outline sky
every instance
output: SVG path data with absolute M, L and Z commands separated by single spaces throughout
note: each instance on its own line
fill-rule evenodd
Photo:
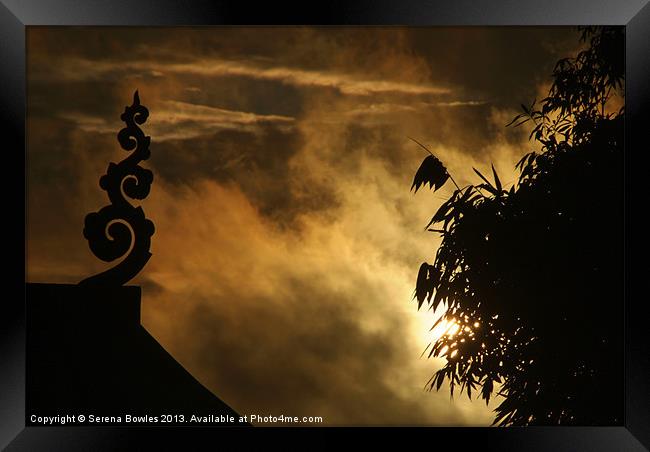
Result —
M 151 158 L 141 164 L 155 173 L 151 193 L 140 205 L 156 226 L 149 263 L 131 283 L 142 286 L 142 324 L 194 377 L 241 414 L 322 416 L 326 425 L 490 425 L 498 398 L 487 404 L 449 393 L 445 386 L 438 392 L 425 391 L 426 382 L 444 361 L 420 356 L 439 331 L 428 331 L 441 312 L 419 311 L 412 297 L 419 265 L 434 258 L 440 237 L 423 229 L 439 205 L 454 192 L 450 181 L 438 192 L 410 192 L 412 178 L 426 153 L 407 137 L 421 141 L 441 159 L 459 185 L 477 182 L 472 166 L 488 174 L 493 163 L 506 187 L 516 181 L 515 162 L 534 147 L 525 128 L 505 128 L 522 105 L 544 97 L 555 61 L 576 52 L 578 31 L 563 27 L 493 27 L 437 28 L 373 27 L 342 28 L 285 27 L 127 28 L 107 27 L 27 27 L 28 110 L 27 115 L 27 281 L 73 283 L 111 267 L 93 256 L 82 234 L 84 216 L 109 204 L 97 182 L 110 162 L 126 158 L 115 137 L 123 125 L 119 117 L 136 92 L 151 114 L 142 128 L 151 138 Z

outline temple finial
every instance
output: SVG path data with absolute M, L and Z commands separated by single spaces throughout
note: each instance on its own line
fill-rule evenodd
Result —
M 151 238 L 155 229 L 153 223 L 146 218 L 141 207 L 132 205 L 130 200 L 142 200 L 148 195 L 153 181 L 153 173 L 138 164 L 150 156 L 150 137 L 145 135 L 138 125 L 146 122 L 149 114 L 148 109 L 140 104 L 139 95 L 137 89 L 134 94 L 132 105 L 126 107 L 121 119 L 127 124 L 117 135 L 118 141 L 123 149 L 132 153 L 118 164 L 110 162 L 106 174 L 100 178 L 100 187 L 106 191 L 111 204 L 86 216 L 83 233 L 92 252 L 103 261 L 111 262 L 124 257 L 120 262 L 108 270 L 83 280 L 79 284 L 88 285 L 116 286 L 125 284 L 140 272 L 151 256 L 150 249 Z

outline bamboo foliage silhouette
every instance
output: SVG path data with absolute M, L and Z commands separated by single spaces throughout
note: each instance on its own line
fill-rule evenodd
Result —
M 525 154 L 515 167 L 521 172 L 516 184 L 506 189 L 492 166 L 492 181 L 476 168 L 477 184 L 456 189 L 437 211 L 425 228 L 443 236 L 433 263 L 422 263 L 418 272 L 415 291 L 418 309 L 425 304 L 433 310 L 443 305 L 446 313 L 432 326 L 447 325 L 449 330 L 431 345 L 428 356 L 445 358 L 446 364 L 434 374 L 425 387 L 439 390 L 447 380 L 452 397 L 456 388 L 471 398 L 473 393 L 488 403 L 495 392 L 504 398 L 495 410 L 495 425 L 530 425 L 549 424 L 610 425 L 622 422 L 622 314 L 611 303 L 620 302 L 622 247 L 617 238 L 622 236 L 622 183 L 623 109 L 609 113 L 607 104 L 615 93 L 620 93 L 624 85 L 623 32 L 620 27 L 582 28 L 581 40 L 589 45 L 574 58 L 560 60 L 554 70 L 549 96 L 528 106 L 522 105 L 522 112 L 508 126 L 533 125 L 529 138 L 540 145 L 540 150 Z M 412 189 L 427 182 L 434 190 L 441 186 L 443 164 L 430 162 L 418 169 Z M 609 235 L 604 240 L 601 226 L 606 217 Z

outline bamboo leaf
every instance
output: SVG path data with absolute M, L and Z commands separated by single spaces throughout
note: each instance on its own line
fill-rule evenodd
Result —
M 497 191 L 500 192 L 502 191 L 502 186 L 499 178 L 495 169 L 493 165 L 492 164 L 492 169 L 495 181 Z
M 487 180 L 487 178 L 480 173 L 476 168 L 473 168 L 474 172 L 488 185 L 493 188 L 491 183 Z

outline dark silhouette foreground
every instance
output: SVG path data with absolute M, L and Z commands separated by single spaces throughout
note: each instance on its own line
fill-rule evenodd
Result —
M 150 247 L 154 226 L 145 216 L 142 208 L 131 203 L 148 197 L 154 174 L 138 164 L 150 156 L 150 138 L 138 127 L 146 122 L 150 111 L 141 103 L 137 90 L 131 106 L 126 106 L 121 118 L 126 124 L 117 134 L 119 145 L 130 154 L 118 163 L 111 162 L 98 184 L 107 192 L 110 204 L 86 216 L 83 233 L 92 252 L 103 261 L 116 263 L 112 268 L 83 280 L 77 285 L 27 284 L 26 299 L 27 341 L 26 425 L 43 425 L 43 418 L 54 418 L 55 424 L 62 421 L 56 416 L 64 416 L 67 423 L 85 424 L 76 417 L 70 421 L 66 416 L 84 416 L 86 425 L 93 425 L 93 415 L 102 418 L 101 425 L 201 425 L 247 425 L 239 422 L 239 415 L 199 383 L 152 338 L 140 324 L 140 287 L 124 285 L 143 268 L 151 256 Z
M 505 398 L 496 409 L 496 425 L 620 425 L 623 421 L 623 167 L 624 109 L 610 106 L 612 96 L 623 93 L 624 73 L 624 28 L 590 28 L 582 29 L 582 41 L 588 46 L 574 58 L 558 61 L 548 97 L 528 107 L 511 124 L 533 124 L 531 137 L 542 151 L 527 153 L 516 166 L 522 171 L 516 185 L 504 188 L 494 168 L 488 176 L 476 170 L 478 184 L 457 189 L 435 214 L 427 228 L 443 236 L 433 264 L 423 263 L 419 271 L 416 292 L 419 307 L 425 303 L 434 309 L 442 303 L 448 308 L 443 320 L 459 326 L 457 334 L 446 334 L 432 346 L 428 356 L 444 356 L 448 363 L 433 376 L 427 387 L 439 389 L 444 381 L 470 396 L 479 394 L 487 403 L 496 391 Z M 414 188 L 427 183 L 436 189 L 446 181 L 446 172 L 430 162 L 426 165 L 437 170 L 416 174 Z
M 89 415 L 102 416 L 121 416 L 121 422 L 108 422 L 108 425 L 162 425 L 161 416 L 183 414 L 188 421 L 191 415 L 233 416 L 235 422 L 203 423 L 203 425 L 238 425 L 239 415 L 191 376 L 140 324 L 140 288 L 135 286 L 98 289 L 76 285 L 42 284 L 26 284 L 27 342 L 26 425 L 43 425 L 33 421 L 30 416 L 85 415 L 87 424 Z M 133 416 L 158 416 L 158 422 L 139 422 L 125 424 L 126 414 Z M 187 422 L 183 423 L 172 417 L 170 425 L 202 425 Z

